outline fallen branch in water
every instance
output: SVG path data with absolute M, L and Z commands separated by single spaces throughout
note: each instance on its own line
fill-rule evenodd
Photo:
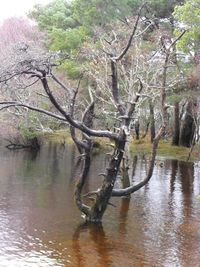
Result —
M 40 148 L 40 144 L 37 137 L 36 137 L 32 139 L 27 141 L 27 143 L 21 143 L 20 140 L 13 140 L 15 141 L 9 140 L 7 139 L 6 141 L 10 143 L 5 147 L 11 150 L 24 149 L 31 148 L 29 149 L 39 150 Z

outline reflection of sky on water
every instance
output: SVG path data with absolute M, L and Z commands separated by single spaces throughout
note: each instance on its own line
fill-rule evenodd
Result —
M 117 266 L 198 266 L 200 251 L 200 204 L 195 197 L 200 194 L 200 164 L 185 163 L 174 161 L 168 161 L 158 160 L 156 165 L 154 175 L 149 184 L 133 195 L 131 199 L 118 199 L 114 198 L 110 201 L 117 207 L 109 207 L 104 218 L 103 227 L 80 226 L 81 219 L 80 214 L 73 202 L 73 193 L 75 181 L 74 174 L 78 175 L 78 171 L 73 166 L 78 155 L 72 147 L 61 148 L 51 144 L 35 155 L 27 152 L 10 152 L 6 150 L 0 153 L 0 267 L 25 266 L 29 267 L 40 266 L 44 267 L 55 266 L 73 266 L 77 267 L 104 266 L 112 267 Z M 85 191 L 92 190 L 99 186 L 101 179 L 98 175 L 102 170 L 106 162 L 103 155 L 94 157 L 89 179 L 86 185 Z M 145 174 L 145 160 L 139 158 L 133 183 L 140 181 Z

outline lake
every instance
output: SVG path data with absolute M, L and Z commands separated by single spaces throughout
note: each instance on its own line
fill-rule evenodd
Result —
M 0 152 L 0 267 L 56 267 L 60 266 L 85 267 L 142 267 L 146 266 L 171 267 L 200 267 L 200 202 L 198 198 L 200 191 L 200 162 L 188 163 L 161 158 L 157 159 L 153 176 L 148 185 L 132 195 L 131 199 L 115 198 L 111 199 L 112 204 L 108 208 L 104 216 L 102 225 L 93 226 L 84 224 L 79 211 L 74 203 L 73 196 L 74 188 L 79 171 L 76 163 L 78 155 L 73 146 L 62 146 L 52 143 L 42 147 L 39 152 L 22 151 L 10 151 L 2 148 Z M 97 189 L 102 179 L 98 174 L 102 172 L 107 162 L 106 156 L 102 153 L 93 157 L 90 173 L 84 192 Z M 136 170 L 133 179 L 135 184 L 144 177 L 147 165 L 145 157 L 138 157 Z

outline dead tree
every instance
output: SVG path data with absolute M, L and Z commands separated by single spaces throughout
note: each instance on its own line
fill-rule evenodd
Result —
M 29 53 L 28 48 L 25 52 L 20 50 L 19 57 L 9 69 L 5 71 L 1 71 L 0 80 L 2 87 L 8 86 L 10 80 L 15 79 L 26 78 L 32 81 L 31 83 L 40 83 L 44 94 L 46 95 L 54 108 L 55 112 L 51 112 L 40 107 L 26 102 L 22 102 L 21 99 L 7 99 L 0 101 L 1 109 L 22 108 L 29 109 L 38 112 L 69 124 L 72 137 L 79 151 L 84 162 L 84 167 L 75 188 L 75 200 L 79 209 L 85 216 L 86 221 L 97 223 L 101 222 L 105 211 L 110 202 L 111 196 L 127 196 L 138 190 L 146 184 L 152 176 L 158 143 L 165 130 L 167 122 L 166 90 L 167 82 L 167 73 L 173 46 L 182 35 L 177 38 L 168 48 L 165 48 L 164 59 L 161 70 L 161 87 L 159 85 L 162 122 L 159 129 L 156 134 L 152 146 L 152 155 L 149 164 L 147 175 L 138 185 L 131 185 L 126 188 L 120 189 L 114 189 L 115 184 L 119 170 L 129 143 L 130 135 L 130 124 L 133 122 L 135 113 L 144 88 L 144 84 L 140 78 L 137 78 L 136 85 L 137 90 L 128 96 L 128 101 L 124 101 L 124 92 L 120 89 L 119 76 L 119 66 L 123 66 L 126 57 L 135 39 L 139 38 L 144 31 L 140 32 L 139 23 L 142 9 L 145 7 L 141 6 L 139 13 L 135 20 L 134 25 L 126 45 L 122 51 L 116 51 L 114 45 L 116 38 L 110 41 L 110 51 L 104 51 L 111 75 L 109 91 L 112 102 L 116 110 L 117 118 L 120 122 L 118 129 L 116 131 L 95 129 L 93 126 L 94 111 L 97 100 L 92 101 L 85 110 L 81 119 L 76 113 L 76 107 L 78 91 L 79 86 L 75 89 L 65 84 L 56 77 L 54 70 L 59 63 L 59 55 L 53 55 L 39 56 L 38 54 L 34 57 Z M 101 138 L 108 138 L 113 144 L 113 150 L 110 156 L 107 168 L 103 174 L 103 181 L 101 186 L 98 190 L 82 195 L 82 191 L 87 177 L 91 162 L 91 152 L 94 141 L 94 137 Z M 68 108 L 60 103 L 58 98 L 54 92 L 52 84 L 56 84 L 65 92 L 69 99 Z M 88 197 L 93 200 L 91 206 L 85 204 L 84 199 Z M 77 137 L 76 131 L 82 132 L 82 137 Z

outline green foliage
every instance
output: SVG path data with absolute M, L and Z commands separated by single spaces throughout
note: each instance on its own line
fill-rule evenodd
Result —
M 30 127 L 28 127 L 23 124 L 22 123 L 19 127 L 20 129 L 20 133 L 23 139 L 26 140 L 30 140 L 35 138 L 36 136 L 37 138 L 37 133 Z
M 168 102 L 171 104 L 175 104 L 173 103 L 178 102 L 182 100 L 183 96 L 179 94 L 173 94 L 168 97 Z
M 175 7 L 174 16 L 178 22 L 182 24 L 187 30 L 187 31 L 181 39 L 178 44 L 178 48 L 181 49 L 186 52 L 192 52 L 190 51 L 196 52 L 199 50 L 200 42 L 200 0 L 187 0 L 184 5 Z M 176 30 L 176 35 L 180 34 L 180 30 Z
M 85 39 L 85 37 L 88 33 L 86 28 L 80 26 L 80 25 L 74 18 L 72 9 L 71 5 L 64 0 L 55 0 L 46 6 L 36 5 L 33 10 L 29 14 L 30 18 L 34 19 L 38 24 L 41 29 L 48 32 L 49 41 L 49 45 L 48 45 L 50 49 L 56 51 L 60 50 L 68 52 L 72 50 L 76 50 Z
M 42 29 L 49 33 L 50 43 L 50 49 L 55 50 L 64 50 L 68 52 L 71 49 L 76 49 L 85 41 L 85 37 L 91 35 L 94 25 L 104 25 L 118 18 L 124 19 L 123 18 L 136 13 L 139 7 L 142 3 L 138 0 L 114 0 L 116 1 L 108 0 L 75 0 L 68 2 L 65 0 L 55 0 L 45 6 L 39 5 L 35 5 L 34 9 L 29 14 L 30 18 L 34 19 Z M 179 1 L 175 0 L 171 1 L 159 0 L 151 0 L 147 2 L 155 12 L 155 16 L 165 17 L 170 15 L 174 7 Z
M 76 58 L 79 49 L 90 33 L 88 29 L 80 24 L 75 18 L 73 9 L 72 4 L 68 3 L 64 0 L 55 0 L 46 6 L 36 5 L 29 15 L 33 19 L 37 22 L 40 28 L 48 33 L 48 41 L 47 45 L 50 50 L 55 51 L 61 51 L 65 52 L 70 55 L 71 58 Z M 77 65 L 75 60 L 68 60 L 61 66 L 67 71 L 68 77 L 74 79 L 79 76 L 79 66 Z
M 184 1 L 180 0 L 172 0 L 168 1 L 164 0 L 150 0 L 148 2 L 150 6 L 153 10 L 155 14 L 156 17 L 164 18 L 168 18 L 171 17 L 175 6 L 182 3 Z
M 86 28 L 82 27 L 78 27 L 78 28 L 62 30 L 62 29 L 53 28 L 49 35 L 51 39 L 50 45 L 50 49 L 54 51 L 62 50 L 67 52 L 70 53 L 77 50 L 83 42 L 87 36 L 88 33 L 87 32 Z
M 117 18 L 124 18 L 127 14 L 131 15 L 130 5 L 129 7 L 130 0 L 114 0 L 116 1 L 108 0 L 74 0 L 72 3 L 74 12 L 74 16 L 75 18 L 79 23 L 88 27 L 92 27 L 96 25 L 104 25 L 109 22 Z
M 88 41 L 94 30 L 95 26 L 103 25 L 107 25 L 111 22 L 119 18 L 122 19 L 137 13 L 138 8 L 142 5 L 142 1 L 136 0 L 73 0 L 69 2 L 65 0 L 55 0 L 45 6 L 36 5 L 29 15 L 33 19 L 37 22 L 41 29 L 46 31 L 48 34 L 49 40 L 47 45 L 50 50 L 57 51 L 62 51 L 67 53 L 75 59 L 79 50 L 85 41 Z M 165 17 L 171 14 L 175 4 L 180 1 L 172 1 L 158 0 L 151 0 L 147 2 L 155 12 L 155 16 Z M 69 77 L 75 78 L 79 76 L 79 66 L 71 60 L 66 62 L 63 66 L 67 72 Z M 88 60 L 86 56 L 85 60 Z
M 80 68 L 79 66 L 75 61 L 71 60 L 67 60 L 63 63 L 65 64 L 62 64 L 62 68 L 64 68 L 67 72 L 69 78 L 74 79 L 78 79 L 80 76 Z
M 55 28 L 65 30 L 69 28 L 73 28 L 78 26 L 78 25 L 77 21 L 73 18 L 73 13 L 71 7 L 71 5 L 64 0 L 54 0 L 49 4 L 45 6 L 43 6 L 39 4 L 37 4 L 29 14 L 29 17 L 37 22 L 41 29 L 51 32 L 51 30 Z
M 109 22 L 118 18 L 122 19 L 128 16 L 137 14 L 138 8 L 146 1 L 134 0 L 77 0 L 73 0 L 72 3 L 74 10 L 74 16 L 77 21 L 81 24 L 90 27 L 96 25 L 104 25 Z M 179 4 L 183 2 L 182 0 L 172 0 L 168 1 L 164 0 L 150 0 L 146 2 L 155 15 L 156 17 L 165 18 L 171 16 L 174 9 L 175 5 Z

